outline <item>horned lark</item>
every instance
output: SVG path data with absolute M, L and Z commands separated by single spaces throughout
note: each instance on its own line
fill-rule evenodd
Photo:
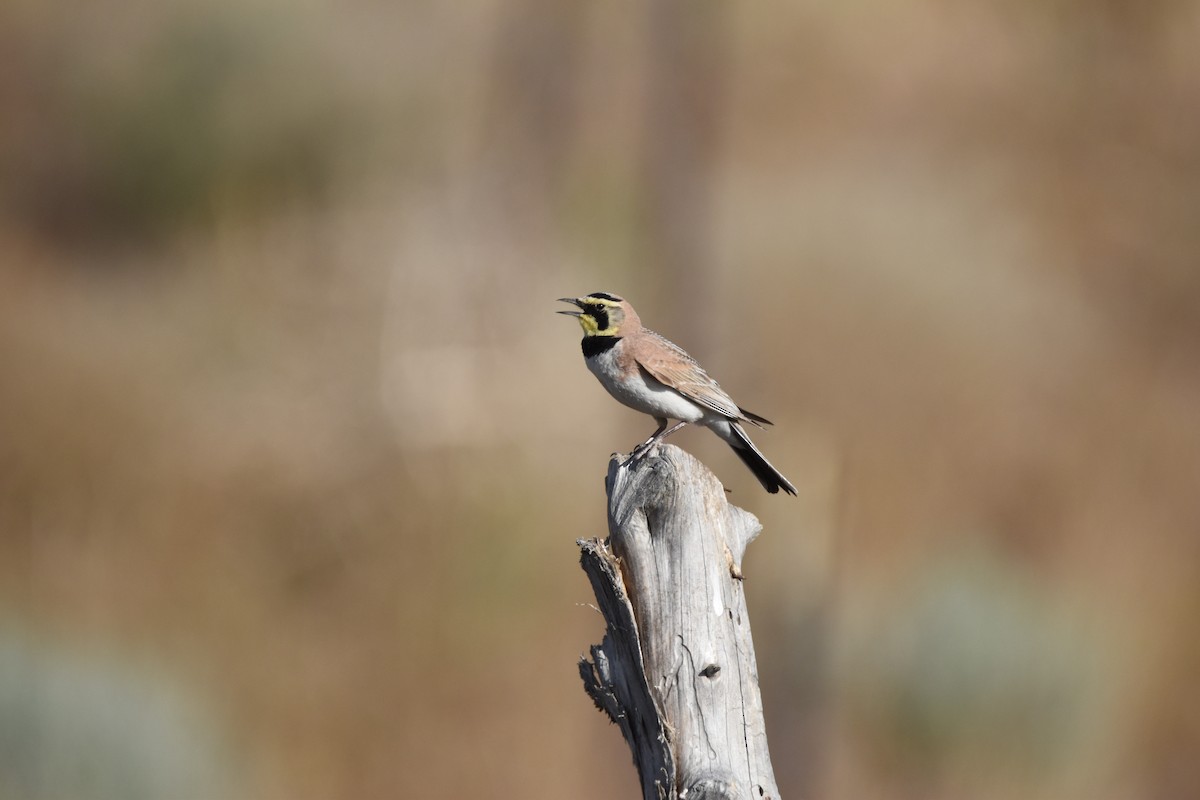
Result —
M 659 429 L 631 453 L 630 460 L 639 458 L 660 441 L 689 423 L 706 426 L 731 446 L 769 493 L 785 492 L 796 495 L 795 487 L 771 465 L 748 437 L 741 424 L 747 422 L 760 427 L 772 424 L 764 418 L 740 408 L 690 355 L 672 342 L 643 326 L 636 312 L 624 299 L 609 293 L 597 292 L 578 298 L 560 298 L 580 309 L 557 312 L 578 318 L 583 331 L 582 348 L 587 366 L 609 393 L 622 403 L 655 418 Z M 679 421 L 668 429 L 669 420 Z

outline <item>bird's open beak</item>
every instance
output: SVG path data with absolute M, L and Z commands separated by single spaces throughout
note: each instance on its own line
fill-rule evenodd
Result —
M 576 317 L 582 316 L 582 311 L 570 310 L 561 310 L 555 313 Z M 560 302 L 570 303 L 582 308 L 582 305 L 578 299 L 574 298 L 559 298 Z

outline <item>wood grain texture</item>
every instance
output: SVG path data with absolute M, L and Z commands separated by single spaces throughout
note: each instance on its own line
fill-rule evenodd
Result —
M 675 446 L 663 445 L 629 468 L 614 456 L 607 476 L 609 540 L 581 540 L 582 561 L 608 626 L 603 642 L 579 663 L 586 691 L 621 729 L 638 769 L 644 798 L 778 798 L 766 737 L 755 657 L 741 579 L 741 556 L 762 527 L 754 516 L 728 503 L 721 483 L 697 460 Z

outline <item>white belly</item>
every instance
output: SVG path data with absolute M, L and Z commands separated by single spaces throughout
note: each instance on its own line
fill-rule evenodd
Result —
M 626 406 L 655 417 L 696 423 L 705 417 L 702 407 L 662 384 L 640 369 L 630 377 L 622 379 L 615 363 L 615 347 L 586 361 L 587 366 L 611 395 Z

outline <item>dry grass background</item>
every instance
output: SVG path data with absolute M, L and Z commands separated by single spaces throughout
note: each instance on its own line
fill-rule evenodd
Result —
M 14 1 L 0 11 L 0 799 L 70 798 L 617 797 L 637 786 L 624 744 L 581 693 L 573 662 L 602 633 L 572 541 L 602 532 L 605 457 L 645 436 L 651 425 L 607 399 L 580 363 L 574 325 L 553 314 L 555 297 L 603 289 L 628 295 L 651 323 L 695 353 L 743 403 L 778 422 L 760 444 L 802 490 L 798 501 L 765 496 L 722 447 L 693 431 L 679 435 L 766 525 L 745 563 L 772 750 L 785 796 L 821 798 L 1188 798 L 1200 795 L 1200 414 L 1200 4 L 1188 0 L 756 5 L 511 2 L 352 4 L 186 1 L 154 7 L 122 0 L 92 8 Z M 662 100 L 683 86 L 687 118 Z

